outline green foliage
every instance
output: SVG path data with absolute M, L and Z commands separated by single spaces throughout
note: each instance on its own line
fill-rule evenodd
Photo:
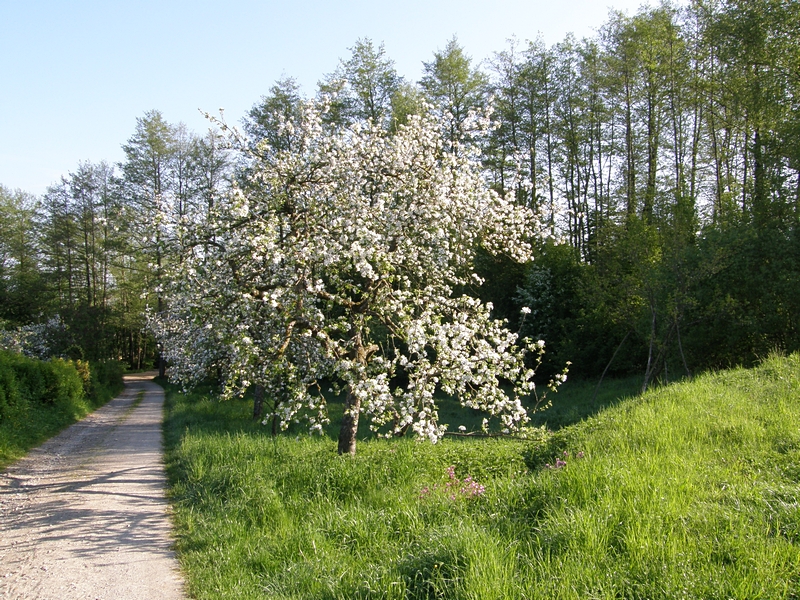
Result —
M 72 361 L 57 358 L 46 361 L 37 360 L 15 353 L 0 351 L 0 467 L 20 457 L 30 449 L 87 414 L 120 392 L 123 386 L 122 377 L 122 365 L 117 361 L 107 361 L 95 363 Z
M 608 322 L 603 328 L 603 335 L 592 335 L 599 327 L 592 319 L 593 310 L 598 308 L 598 297 L 589 290 L 591 266 L 581 263 L 574 249 L 568 246 L 548 243 L 532 263 L 528 265 L 525 273 L 516 287 L 514 299 L 518 312 L 520 307 L 528 307 L 531 311 L 520 324 L 520 334 L 535 339 L 543 339 L 548 344 L 540 374 L 548 378 L 562 369 L 567 360 L 573 363 L 570 376 L 593 376 L 597 370 L 597 358 L 606 356 L 607 346 L 614 341 L 608 334 Z
M 352 123 L 357 120 L 368 120 L 377 126 L 383 126 L 386 130 L 392 127 L 393 100 L 402 83 L 402 79 L 394 70 L 394 61 L 387 57 L 383 43 L 377 46 L 368 38 L 356 40 L 354 47 L 350 48 L 351 56 L 348 60 L 342 60 L 334 73 L 327 75 L 324 81 L 320 82 L 319 92 L 329 96 L 331 100 L 331 111 L 325 116 L 330 123 L 339 124 Z
M 16 325 L 29 323 L 44 308 L 45 298 L 42 277 L 39 269 L 36 244 L 36 198 L 19 190 L 11 191 L 0 184 L 0 321 L 8 321 Z
M 518 325 L 520 305 L 535 310 L 522 329 L 549 344 L 542 375 L 572 360 L 572 374 L 588 377 L 640 373 L 646 381 L 733 364 L 751 364 L 771 349 L 799 350 L 797 252 L 800 179 L 800 76 L 800 2 L 728 0 L 643 6 L 632 15 L 612 11 L 595 36 L 580 41 L 571 36 L 549 47 L 540 39 L 510 46 L 480 64 L 453 37 L 425 63 L 420 82 L 403 81 L 382 44 L 360 38 L 334 73 L 322 79 L 318 90 L 332 94 L 327 123 L 348 123 L 367 118 L 394 133 L 412 115 L 428 109 L 445 116 L 447 145 L 477 136 L 489 186 L 542 214 L 552 238 L 564 240 L 563 247 L 547 247 L 526 274 L 506 260 L 480 260 L 486 284 L 473 292 L 494 303 L 496 315 Z M 123 357 L 137 369 L 157 358 L 154 340 L 144 333 L 146 306 L 163 303 L 151 290 L 183 240 L 183 224 L 203 221 L 234 178 L 241 183 L 248 164 L 235 173 L 218 132 L 199 139 L 154 110 L 137 119 L 135 132 L 123 147 L 126 159 L 117 171 L 106 163 L 79 165 L 39 199 L 0 186 L 0 320 L 10 327 L 40 323 L 58 314 L 68 329 L 53 353 L 73 359 Z M 250 112 L 245 126 L 251 147 L 265 139 L 275 150 L 296 144 L 297 125 L 303 98 L 297 82 L 288 76 L 277 82 Z M 491 96 L 494 126 L 487 134 L 470 129 L 469 112 L 486 113 Z M 79 344 L 85 355 L 64 351 Z
M 70 403 L 80 399 L 84 393 L 81 378 L 73 363 L 59 359 L 43 361 L 28 358 L 21 355 L 7 352 L 0 352 L 0 360 L 4 366 L 12 375 L 18 395 L 23 401 L 18 405 Z
M 472 60 L 464 51 L 454 36 L 448 42 L 444 50 L 435 52 L 433 61 L 424 64 L 424 75 L 420 83 L 420 87 L 427 100 L 432 103 L 437 111 L 446 117 L 443 121 L 445 125 L 444 137 L 452 147 L 473 133 L 465 127 L 470 111 L 479 111 L 486 106 L 488 82 L 487 76 L 472 65 Z
M 123 378 L 124 366 L 120 361 L 114 360 L 100 360 L 90 362 L 90 379 L 87 394 L 95 406 L 99 406 L 105 403 L 120 393 L 124 387 Z
M 66 349 L 65 354 L 68 359 L 74 361 L 80 361 L 84 360 L 84 352 L 81 346 L 74 344 Z
M 686 328 L 686 343 L 694 360 L 702 356 L 702 367 L 722 367 L 734 364 L 752 364 L 775 349 L 795 352 L 800 346 L 800 231 L 775 226 L 765 227 L 760 231 L 748 225 L 739 225 L 707 231 L 692 258 L 692 269 L 700 275 L 692 288 L 695 303 L 690 313 L 694 326 Z
M 27 405 L 27 398 L 20 393 L 19 387 L 15 371 L 9 361 L 5 360 L 7 355 L 3 353 L 0 356 L 0 420 L 4 420 L 11 414 L 23 408 Z
M 267 96 L 262 97 L 260 102 L 252 107 L 244 124 L 247 131 L 255 143 L 266 142 L 266 147 L 279 151 L 288 149 L 295 140 L 293 133 L 287 130 L 283 124 L 288 123 L 297 124 L 300 119 L 302 97 L 300 93 L 300 85 L 292 78 L 284 78 L 275 83 Z
M 435 446 L 404 440 L 363 442 L 358 456 L 337 457 L 333 441 L 316 438 L 269 437 L 269 432 L 250 421 L 247 402 L 220 403 L 206 392 L 183 395 L 168 387 L 168 415 L 165 428 L 172 499 L 176 507 L 177 547 L 193 595 L 198 598 L 588 598 L 794 598 L 800 594 L 800 540 L 796 499 L 800 491 L 800 403 L 800 355 L 771 357 L 756 369 L 709 374 L 626 400 L 537 441 L 446 439 Z M 470 475 L 486 489 L 476 497 L 422 492 L 447 484 L 449 466 L 462 482 Z
M 50 365 L 50 370 L 44 368 L 43 371 L 52 373 L 49 378 L 50 385 L 47 390 L 45 397 L 41 400 L 55 404 L 77 404 L 85 397 L 84 384 L 80 374 L 74 363 L 61 359 L 52 359 L 42 365 Z

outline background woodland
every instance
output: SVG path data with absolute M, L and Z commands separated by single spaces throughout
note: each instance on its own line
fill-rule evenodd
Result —
M 540 215 L 549 233 L 528 265 L 482 255 L 480 298 L 493 303 L 494 315 L 549 345 L 542 373 L 549 376 L 569 359 L 575 376 L 641 373 L 644 385 L 734 364 L 750 364 L 774 350 L 800 350 L 800 3 L 780 0 L 727 0 L 642 8 L 633 17 L 612 12 L 593 38 L 568 38 L 549 48 L 540 41 L 516 41 L 479 63 L 454 38 L 432 55 L 417 83 L 399 76 L 381 44 L 359 39 L 336 71 L 321 78 L 317 93 L 334 99 L 327 117 L 339 127 L 370 121 L 392 134 L 413 114 L 429 110 L 446 117 L 445 139 L 454 145 L 465 140 L 478 144 L 487 185 Z M 243 181 L 249 165 L 217 129 L 201 136 L 169 122 L 155 109 L 137 119 L 135 131 L 124 144 L 125 160 L 118 165 L 81 163 L 40 197 L 0 187 L 0 316 L 6 346 L 36 338 L 38 346 L 27 343 L 29 353 L 91 359 L 116 358 L 137 369 L 158 362 L 158 349 L 147 329 L 148 314 L 163 310 L 162 278 L 166 268 L 181 256 L 183 224 L 201 222 L 217 202 Z M 293 141 L 278 124 L 296 117 L 304 99 L 297 83 L 289 77 L 274 83 L 241 124 L 254 151 L 261 139 L 278 149 Z M 490 128 L 471 129 L 474 113 L 488 115 Z M 520 323 L 521 306 L 532 312 Z

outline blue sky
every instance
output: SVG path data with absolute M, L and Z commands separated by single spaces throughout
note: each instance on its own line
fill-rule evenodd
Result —
M 310 0 L 279 1 L 230 0 L 222 2 L 164 0 L 118 1 L 92 1 L 0 0 L 0 185 L 39 194 L 83 161 L 116 163 L 124 157 L 120 146 L 133 134 L 136 119 L 150 109 L 159 109 L 170 123 L 184 122 L 191 130 L 202 134 L 209 126 L 197 109 L 214 113 L 223 106 L 227 121 L 237 123 L 281 76 L 294 76 L 309 95 L 322 75 L 333 71 L 359 37 L 383 42 L 399 73 L 411 82 L 420 79 L 423 61 L 427 61 L 455 35 L 476 62 L 504 49 L 512 36 L 522 41 L 540 36 L 548 45 L 561 41 L 569 31 L 578 37 L 591 36 L 606 20 L 611 7 L 633 15 L 643 2 L 639 0 L 493 0 L 409 0 L 387 3 L 362 0 L 330 3 Z

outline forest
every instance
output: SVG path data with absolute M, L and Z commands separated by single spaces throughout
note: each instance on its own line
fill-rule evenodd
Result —
M 696 0 L 684 7 L 665 2 L 630 15 L 612 12 L 592 38 L 568 38 L 548 48 L 541 40 L 515 41 L 479 62 L 453 37 L 424 64 L 422 79 L 412 83 L 396 72 L 382 45 L 367 38 L 357 40 L 335 72 L 322 76 L 315 98 L 305 98 L 293 78 L 279 80 L 256 102 L 239 128 L 215 118 L 207 135 L 199 135 L 151 110 L 137 119 L 120 164 L 82 163 L 39 197 L 0 186 L 0 346 L 19 347 L 31 355 L 124 360 L 132 369 L 160 363 L 161 351 L 153 333 L 166 334 L 158 316 L 170 310 L 171 277 L 199 246 L 210 257 L 217 238 L 202 235 L 219 206 L 229 206 L 232 198 L 257 193 L 253 163 L 293 149 L 309 102 L 324 103 L 319 126 L 323 131 L 378 131 L 387 140 L 400 135 L 416 115 L 429 115 L 441 126 L 442 151 L 476 160 L 485 187 L 533 215 L 536 232 L 528 261 L 476 247 L 475 268 L 480 285 L 470 288 L 509 329 L 548 344 L 540 374 L 552 377 L 570 360 L 570 374 L 585 378 L 638 373 L 644 386 L 730 365 L 749 365 L 773 351 L 792 352 L 800 347 L 800 4 L 793 0 Z M 209 374 L 222 363 L 209 360 Z

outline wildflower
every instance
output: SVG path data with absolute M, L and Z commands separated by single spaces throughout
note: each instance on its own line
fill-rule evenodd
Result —
M 462 481 L 457 478 L 455 472 L 455 466 L 450 465 L 445 471 L 449 480 L 441 487 L 435 485 L 432 487 L 425 486 L 420 492 L 419 497 L 423 498 L 436 492 L 444 493 L 449 500 L 455 502 L 460 498 L 464 498 L 468 499 L 480 496 L 485 493 L 485 487 L 476 481 L 469 475 Z

